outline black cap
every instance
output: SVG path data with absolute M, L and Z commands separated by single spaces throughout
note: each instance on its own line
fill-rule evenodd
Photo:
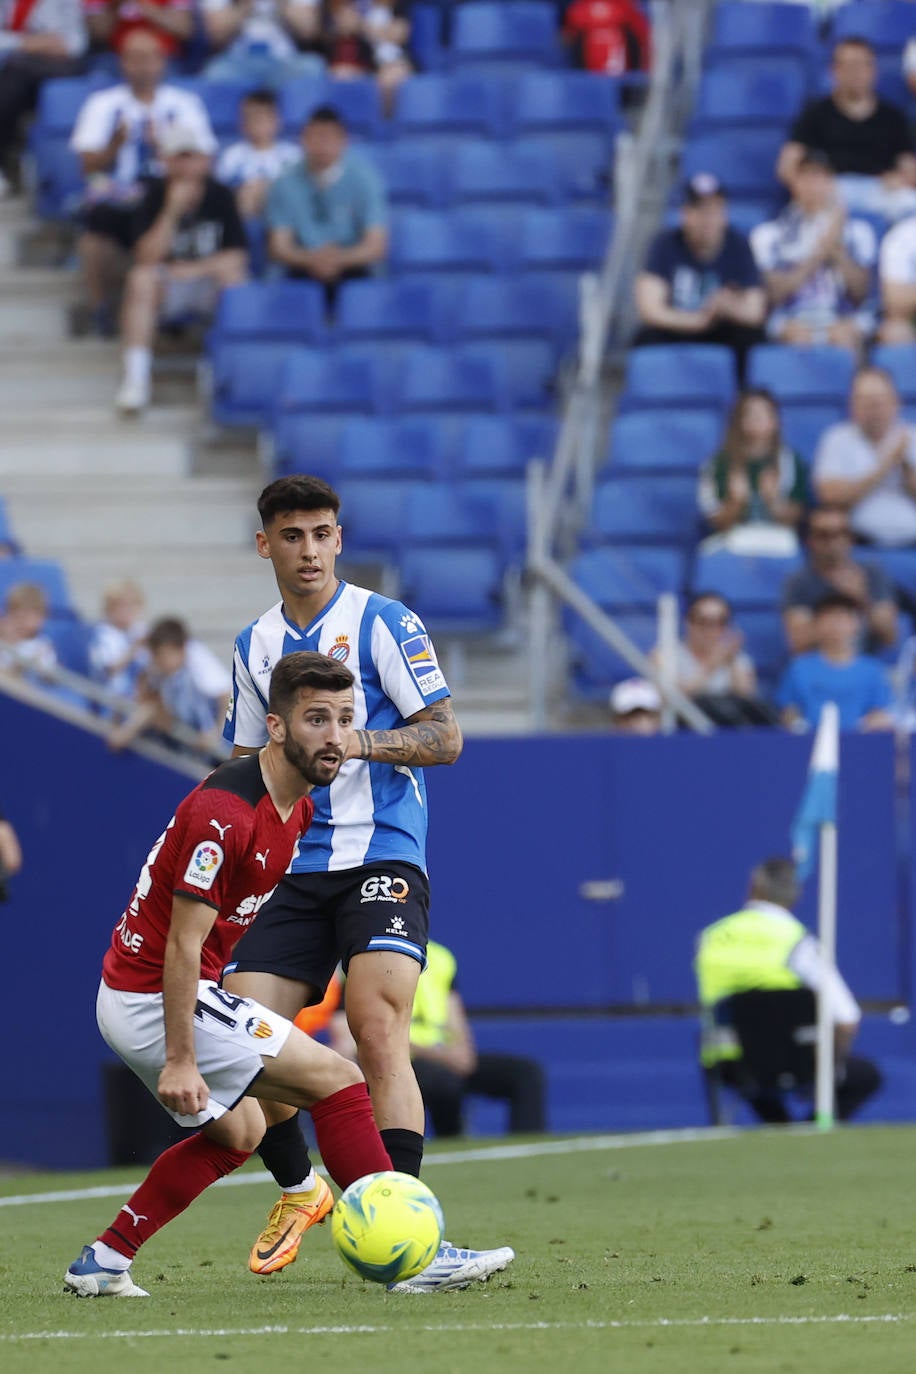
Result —
M 726 191 L 720 180 L 715 174 L 707 172 L 698 172 L 691 177 L 685 185 L 682 199 L 682 203 L 688 205 L 694 205 L 710 197 L 726 197 Z

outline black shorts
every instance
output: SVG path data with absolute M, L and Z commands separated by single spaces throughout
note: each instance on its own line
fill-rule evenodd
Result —
M 132 248 L 136 238 L 136 205 L 105 202 L 99 202 L 86 208 L 82 216 L 82 227 L 87 231 L 112 240 L 127 252 Z
M 286 874 L 235 949 L 235 959 L 224 972 L 265 972 L 311 985 L 314 1002 L 320 1001 L 339 961 L 345 974 L 352 956 L 369 951 L 404 953 L 424 966 L 428 934 L 429 890 L 427 875 L 410 863 L 394 861 L 374 863 L 339 872 Z

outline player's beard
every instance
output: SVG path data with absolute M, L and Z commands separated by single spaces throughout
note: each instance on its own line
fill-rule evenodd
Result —
M 324 750 L 314 753 L 310 753 L 287 733 L 283 746 L 284 758 L 313 786 L 328 786 L 337 775 L 339 767 L 330 767 L 324 760 L 324 755 L 334 751 Z M 340 753 L 335 756 L 342 764 L 344 755 Z

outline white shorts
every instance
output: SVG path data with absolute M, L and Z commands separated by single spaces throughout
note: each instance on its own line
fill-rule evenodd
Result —
M 202 1126 L 235 1107 L 264 1068 L 262 1058 L 279 1055 L 292 1029 L 292 1022 L 255 1001 L 228 994 L 211 981 L 201 981 L 198 986 L 198 1000 L 194 1023 L 195 1050 L 199 1071 L 211 1092 L 207 1108 L 191 1116 L 168 1112 L 183 1127 Z M 166 1056 L 163 994 L 116 991 L 101 982 L 97 999 L 97 1023 L 105 1041 L 158 1099 L 158 1081 Z

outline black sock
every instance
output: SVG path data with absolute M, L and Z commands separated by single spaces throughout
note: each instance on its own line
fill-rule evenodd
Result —
M 419 1178 L 423 1154 L 424 1138 L 420 1133 L 400 1128 L 388 1128 L 380 1131 L 381 1138 L 392 1161 L 393 1169 Z
M 300 1128 L 298 1114 L 268 1128 L 258 1148 L 258 1155 L 281 1188 L 293 1187 L 305 1180 L 312 1166 L 307 1146 Z

